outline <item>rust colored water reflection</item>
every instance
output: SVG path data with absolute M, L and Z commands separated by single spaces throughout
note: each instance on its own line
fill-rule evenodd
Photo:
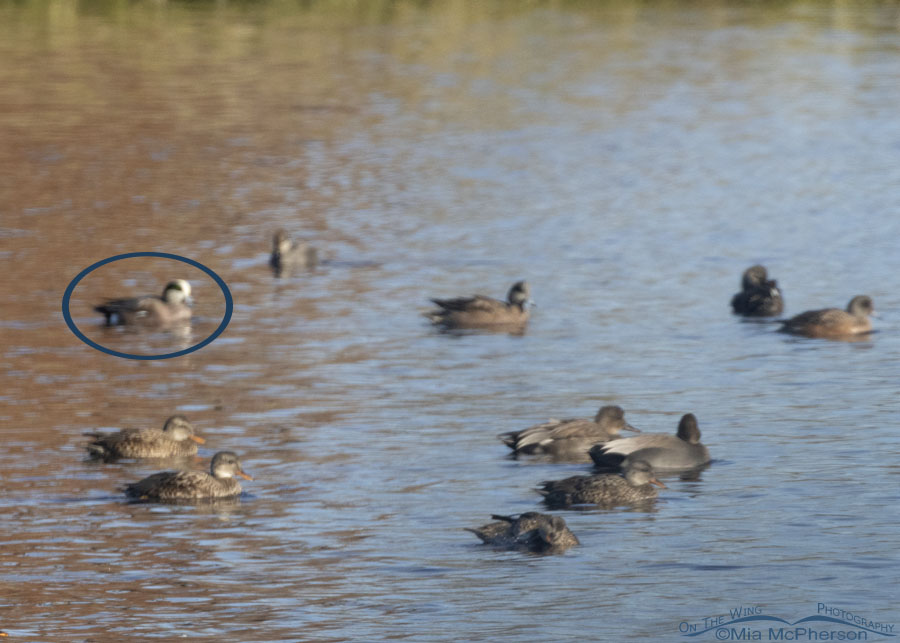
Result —
M 890 3 L 384 2 L 149 3 L 36 1 L 0 4 L 0 360 L 4 377 L 0 398 L 0 628 L 14 640 L 121 640 L 137 638 L 274 640 L 671 640 L 680 624 L 752 604 L 793 623 L 824 601 L 887 624 L 896 620 L 895 504 L 896 398 L 898 231 L 898 13 Z M 540 509 L 539 482 L 586 472 L 583 466 L 509 458 L 497 435 L 556 417 L 587 417 L 606 404 L 620 404 L 643 431 L 669 433 L 683 413 L 695 412 L 714 462 L 694 479 L 671 478 L 652 510 L 562 512 L 582 544 L 562 556 L 536 558 L 485 549 L 465 530 L 489 517 Z M 234 295 L 234 316 L 225 334 L 198 352 L 157 363 L 118 359 L 87 347 L 67 330 L 59 308 L 64 288 L 76 273 L 99 259 L 142 249 L 192 257 L 223 277 Z M 865 291 L 879 304 L 876 332 L 863 343 L 796 341 L 767 323 L 741 324 L 727 308 L 742 271 L 756 262 L 778 275 L 789 315 Z M 145 264 L 125 274 L 102 273 L 81 292 L 75 318 L 110 345 L 172 348 L 174 335 L 104 329 L 91 307 L 107 296 L 154 293 L 171 277 L 196 283 L 192 343 L 221 319 L 221 298 L 202 277 Z M 122 485 L 175 465 L 202 470 L 216 451 L 233 450 L 255 478 L 237 501 L 196 507 L 126 503 Z M 424 317 L 429 297 L 502 292 L 526 278 L 537 303 L 524 335 L 437 332 Z M 86 458 L 84 431 L 158 426 L 175 413 L 185 414 L 207 440 L 196 461 L 95 463 Z M 320 267 L 275 279 L 267 265 L 272 235 L 279 228 L 318 247 Z

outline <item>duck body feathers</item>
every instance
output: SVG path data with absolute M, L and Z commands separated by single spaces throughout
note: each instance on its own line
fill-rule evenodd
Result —
M 189 307 L 182 305 L 170 305 L 156 295 L 139 298 L 129 299 L 107 300 L 104 304 L 96 306 L 94 310 L 104 315 L 107 326 L 126 325 L 131 325 L 143 323 L 161 325 L 190 320 L 192 314 Z
M 862 295 L 853 298 L 848 305 L 846 311 L 834 308 L 807 311 L 783 321 L 780 331 L 815 338 L 837 338 L 868 333 L 873 329 L 869 316 L 874 313 L 874 306 L 870 297 Z
M 162 296 L 151 295 L 137 298 L 110 299 L 93 309 L 104 315 L 107 326 L 144 324 L 149 325 L 167 325 L 191 320 L 191 288 L 187 281 L 180 279 L 167 283 Z
M 658 496 L 658 491 L 653 485 L 661 485 L 650 472 L 649 480 L 630 480 L 618 474 L 606 474 L 575 476 L 557 481 L 545 481 L 540 490 L 545 502 L 550 508 L 568 508 L 574 505 L 590 504 L 611 507 L 654 499 Z
M 701 437 L 696 418 L 693 414 L 687 414 L 681 418 L 676 435 L 646 433 L 636 436 L 621 438 L 593 447 L 588 453 L 596 465 L 602 468 L 618 467 L 626 461 L 644 460 L 656 470 L 680 470 L 696 468 L 710 461 L 709 450 L 699 442 Z
M 296 242 L 290 239 L 285 231 L 280 230 L 275 233 L 273 240 L 273 248 L 269 263 L 276 276 L 280 276 L 293 270 L 312 270 L 318 263 L 318 254 L 316 249 L 305 242 Z
M 743 291 L 734 295 L 731 302 L 732 307 L 735 313 L 745 316 L 752 317 L 775 316 L 780 315 L 783 311 L 784 306 L 783 299 L 778 289 L 775 281 L 770 281 L 766 286 Z
M 512 516 L 492 515 L 497 522 L 490 523 L 478 528 L 465 528 L 477 536 L 486 544 L 503 549 L 547 554 L 560 553 L 571 547 L 579 544 L 577 537 L 571 532 L 561 517 L 535 512 L 527 512 L 516 517 Z
M 92 432 L 84 434 L 94 439 L 86 447 L 90 456 L 94 458 L 109 460 L 120 458 L 169 458 L 195 456 L 198 451 L 198 445 L 205 441 L 193 434 L 193 427 L 184 416 L 177 415 L 169 418 L 162 429 L 151 428 L 141 429 L 132 428 L 113 433 Z
M 84 434 L 94 438 L 86 447 L 92 457 L 103 459 L 128 458 L 156 458 L 187 457 L 196 455 L 198 451 L 197 443 L 190 440 L 177 441 L 173 439 L 160 429 L 125 429 L 116 433 L 100 433 L 96 432 Z
M 234 478 L 218 479 L 206 472 L 194 471 L 168 471 L 151 475 L 135 483 L 127 485 L 125 494 L 130 497 L 151 500 L 182 500 L 227 498 L 239 495 L 241 491 L 240 485 Z
M 293 253 L 287 255 L 279 253 L 274 253 L 270 259 L 270 265 L 275 272 L 280 273 L 293 269 L 310 269 L 315 267 L 318 263 L 316 250 L 305 243 L 295 248 Z
M 517 432 L 504 433 L 497 437 L 518 454 L 547 454 L 558 460 L 579 461 L 589 461 L 588 452 L 593 445 L 615 439 L 622 429 L 641 432 L 624 421 L 624 411 L 619 406 L 603 406 L 594 419 L 583 418 L 553 419 Z
M 467 329 L 522 326 L 528 321 L 530 314 L 527 305 L 529 301 L 529 288 L 526 282 L 520 281 L 513 285 L 509 292 L 507 302 L 480 295 L 447 299 L 430 299 L 438 307 L 425 314 L 435 324 L 446 328 Z
M 775 280 L 769 280 L 766 269 L 759 264 L 746 270 L 742 277 L 742 290 L 733 296 L 731 303 L 734 313 L 750 317 L 772 316 L 781 315 L 784 305 L 783 298 Z
M 170 471 L 153 474 L 135 483 L 125 486 L 125 492 L 128 497 L 144 500 L 163 501 L 213 500 L 235 497 L 241 493 L 241 485 L 234 479 L 235 475 L 252 481 L 250 476 L 243 472 L 239 459 L 233 452 L 225 451 L 216 454 L 212 459 L 210 466 L 211 473 L 196 471 Z

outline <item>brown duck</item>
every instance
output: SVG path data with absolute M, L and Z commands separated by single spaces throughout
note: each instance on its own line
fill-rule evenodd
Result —
M 316 249 L 303 242 L 297 243 L 290 239 L 286 231 L 279 230 L 274 234 L 272 253 L 270 259 L 270 265 L 276 275 L 279 276 L 292 270 L 307 270 L 315 268 L 318 258 Z
M 146 500 L 167 501 L 217 499 L 234 497 L 241 493 L 241 487 L 234 476 L 250 480 L 254 479 L 243 471 L 237 455 L 232 452 L 224 451 L 216 454 L 212 459 L 209 473 L 197 471 L 172 471 L 158 473 L 126 486 L 125 493 L 130 497 Z
M 91 457 L 107 460 L 122 458 L 156 458 L 189 457 L 197 454 L 198 449 L 197 445 L 205 442 L 204 438 L 194 435 L 194 428 L 184 415 L 174 415 L 167 419 L 162 429 L 127 429 L 114 433 L 101 433 L 93 432 L 84 434 L 95 439 L 86 446 Z
M 136 298 L 107 300 L 104 304 L 96 306 L 94 310 L 104 314 L 107 326 L 141 324 L 162 326 L 190 320 L 192 312 L 191 286 L 186 280 L 176 279 L 165 286 L 162 296 L 148 296 Z
M 517 517 L 497 515 L 491 515 L 497 522 L 490 523 L 478 528 L 465 528 L 474 533 L 486 544 L 503 549 L 549 554 L 562 552 L 580 543 L 561 517 L 535 512 L 526 512 Z
M 652 468 L 646 461 L 636 460 L 624 468 L 624 475 L 608 474 L 575 476 L 561 480 L 544 482 L 540 491 L 546 504 L 552 508 L 567 508 L 573 505 L 591 504 L 609 507 L 657 498 L 658 492 L 652 484 L 665 489 L 665 485 L 656 479 Z
M 620 406 L 608 405 L 600 408 L 593 420 L 584 418 L 556 420 L 552 419 L 545 423 L 533 426 L 520 431 L 501 434 L 498 437 L 517 454 L 547 454 L 558 460 L 570 460 L 589 461 L 588 452 L 592 446 L 617 438 L 622 430 L 641 432 L 625 420 L 625 412 Z
M 506 302 L 480 295 L 450 299 L 430 299 L 439 307 L 425 314 L 435 324 L 450 329 L 499 329 L 523 327 L 529 319 L 530 289 L 526 281 L 519 281 L 512 286 L 508 293 Z
M 784 332 L 816 338 L 832 338 L 841 339 L 871 332 L 872 326 L 870 316 L 874 314 L 874 305 L 872 299 L 864 294 L 852 298 L 845 310 L 833 308 L 809 311 L 804 312 L 783 322 L 780 330 Z

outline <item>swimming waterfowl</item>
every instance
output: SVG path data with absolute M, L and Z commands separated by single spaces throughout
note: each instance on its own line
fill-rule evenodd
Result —
M 94 310 L 101 313 L 105 316 L 107 326 L 137 324 L 164 325 L 191 320 L 191 285 L 185 280 L 177 278 L 166 285 L 161 297 L 153 296 L 125 299 L 107 300 L 104 304 L 96 306 Z
M 147 429 L 127 429 L 114 433 L 100 433 L 94 432 L 84 434 L 95 439 L 86 446 L 91 457 L 108 460 L 119 458 L 157 458 L 186 457 L 196 455 L 198 450 L 197 445 L 206 442 L 203 438 L 194 435 L 194 428 L 184 415 L 174 415 L 167 419 L 162 429 L 151 428 Z
M 499 522 L 490 523 L 476 529 L 465 528 L 474 533 L 486 544 L 505 549 L 538 553 L 560 553 L 571 547 L 579 544 L 577 537 L 571 532 L 561 517 L 535 512 L 527 512 L 516 517 L 510 516 L 494 515 L 490 516 Z
M 873 329 L 869 316 L 874 315 L 874 305 L 872 299 L 865 295 L 859 295 L 852 298 L 845 310 L 833 308 L 818 310 L 807 311 L 782 322 L 781 331 L 794 334 L 817 338 L 839 338 L 868 333 Z
M 318 260 L 316 248 L 310 247 L 306 242 L 294 243 L 284 230 L 278 230 L 273 236 L 273 248 L 270 260 L 270 265 L 277 276 L 294 269 L 301 270 L 314 268 Z
M 647 462 L 656 470 L 678 470 L 691 469 L 700 466 L 710 461 L 708 449 L 700 443 L 701 435 L 696 417 L 689 412 L 680 419 L 676 435 L 666 434 L 646 434 L 614 440 L 594 447 L 588 453 L 597 466 L 607 468 L 626 464 L 626 455 L 628 461 L 642 460 Z
M 530 299 L 530 289 L 526 281 L 517 281 L 509 290 L 506 302 L 480 295 L 450 299 L 430 299 L 438 308 L 428 312 L 426 316 L 435 324 L 446 328 L 465 329 L 524 326 L 530 316 L 528 305 L 532 303 Z
M 742 290 L 733 296 L 731 303 L 734 313 L 746 316 L 772 316 L 781 314 L 783 310 L 783 298 L 775 280 L 769 280 L 766 268 L 760 265 L 754 265 L 744 272 L 742 278 Z
M 573 505 L 592 504 L 610 507 L 657 498 L 658 492 L 654 485 L 665 489 L 665 485 L 656 479 L 651 465 L 644 460 L 635 460 L 623 469 L 623 475 L 613 473 L 576 476 L 557 481 L 545 481 L 539 491 L 544 497 L 545 503 L 552 508 L 567 508 Z
M 212 459 L 209 473 L 197 471 L 171 471 L 158 473 L 126 486 L 125 492 L 129 497 L 150 500 L 197 500 L 227 498 L 241 494 L 241 486 L 234 477 L 238 476 L 251 481 L 252 477 L 243 472 L 238 456 L 234 452 L 224 451 L 216 454 Z
M 552 419 L 545 423 L 533 426 L 520 431 L 501 434 L 498 437 L 517 454 L 547 454 L 557 459 L 588 461 L 588 451 L 593 445 L 617 438 L 623 429 L 640 433 L 640 430 L 630 425 L 624 418 L 624 411 L 620 406 L 608 405 L 600 408 L 594 419 Z

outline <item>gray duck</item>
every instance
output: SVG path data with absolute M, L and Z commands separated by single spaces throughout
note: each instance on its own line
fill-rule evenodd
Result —
M 618 439 L 593 447 L 589 453 L 595 464 L 600 468 L 616 467 L 624 464 L 626 460 L 645 460 L 656 470 L 684 470 L 699 467 L 710 461 L 709 450 L 700 442 L 701 436 L 696 416 L 690 412 L 681 418 L 675 435 L 642 433 L 641 435 Z

